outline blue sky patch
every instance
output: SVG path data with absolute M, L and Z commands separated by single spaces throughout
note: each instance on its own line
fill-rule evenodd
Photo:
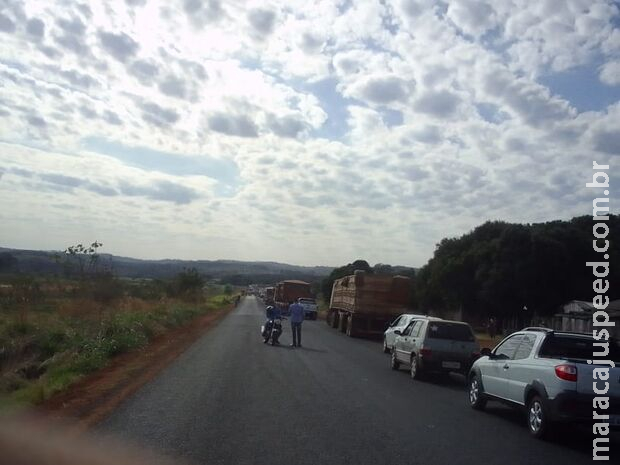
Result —
M 90 137 L 82 139 L 82 146 L 87 150 L 109 156 L 121 161 L 127 165 L 148 171 L 152 171 L 179 176 L 205 176 L 217 180 L 216 194 L 222 196 L 229 196 L 234 194 L 239 184 L 239 170 L 234 161 L 226 159 L 220 159 L 206 155 L 195 155 L 189 156 L 154 150 L 149 148 L 128 146 L 118 142 L 98 137 Z
M 312 133 L 312 137 L 321 137 L 333 140 L 339 140 L 344 138 L 349 131 L 349 127 L 347 121 L 349 115 L 347 107 L 356 102 L 352 99 L 344 98 L 336 89 L 337 80 L 334 78 L 329 78 L 321 81 L 303 86 L 304 90 L 311 92 L 319 99 L 322 109 L 327 113 L 328 117 L 322 127 Z
M 609 86 L 603 83 L 599 79 L 599 68 L 603 63 L 599 61 L 596 65 L 590 64 L 572 69 L 564 72 L 547 75 L 540 78 L 539 82 L 549 88 L 552 94 L 557 95 L 565 99 L 580 112 L 591 111 L 601 111 L 620 100 L 620 86 Z

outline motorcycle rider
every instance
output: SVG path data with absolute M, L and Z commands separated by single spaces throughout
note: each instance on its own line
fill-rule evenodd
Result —
M 271 327 L 275 322 L 276 319 L 282 318 L 280 309 L 271 305 L 266 307 L 266 314 L 267 320 L 264 326 L 266 332 L 271 332 Z M 271 343 L 279 344 L 280 343 L 276 340 Z M 267 343 L 268 339 L 263 342 Z

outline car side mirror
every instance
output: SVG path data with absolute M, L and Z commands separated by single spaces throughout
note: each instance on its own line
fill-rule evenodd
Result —
M 480 354 L 482 355 L 480 356 L 485 356 L 492 357 L 492 353 L 491 349 L 484 347 L 486 348 L 482 348 Z
M 396 330 L 395 329 L 394 334 L 398 335 L 402 335 L 402 331 L 400 330 Z

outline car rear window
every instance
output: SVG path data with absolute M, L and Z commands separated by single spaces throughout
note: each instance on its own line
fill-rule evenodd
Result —
M 427 337 L 434 339 L 443 339 L 452 340 L 474 342 L 475 338 L 471 329 L 468 324 L 450 323 L 446 323 L 430 322 L 427 332 Z
M 606 341 L 595 341 L 594 338 L 565 335 L 553 335 L 548 337 L 543 344 L 539 352 L 539 357 L 552 358 L 560 358 L 580 360 L 587 360 L 592 359 L 594 353 L 602 354 L 604 349 L 600 345 L 594 346 L 594 342 L 608 342 Z M 612 360 L 617 363 L 620 363 L 620 341 L 613 339 L 609 339 L 609 355 L 603 358 L 608 360 Z

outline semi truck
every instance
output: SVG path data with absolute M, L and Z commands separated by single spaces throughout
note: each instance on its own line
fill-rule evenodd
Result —
M 288 313 L 288 307 L 290 302 L 294 302 L 301 298 L 312 298 L 311 285 L 306 282 L 298 280 L 286 280 L 280 282 L 275 285 L 274 298 L 275 306 L 279 308 L 284 313 Z
M 336 280 L 333 285 L 329 308 L 326 320 L 329 325 L 352 337 L 376 337 L 381 336 L 392 320 L 400 314 L 410 312 L 410 299 L 411 279 L 404 276 L 392 276 L 370 275 L 361 270 L 356 270 L 354 274 Z
M 264 297 L 264 301 L 266 305 L 273 305 L 274 303 L 274 296 L 275 288 L 273 287 L 266 287 L 265 290 Z

